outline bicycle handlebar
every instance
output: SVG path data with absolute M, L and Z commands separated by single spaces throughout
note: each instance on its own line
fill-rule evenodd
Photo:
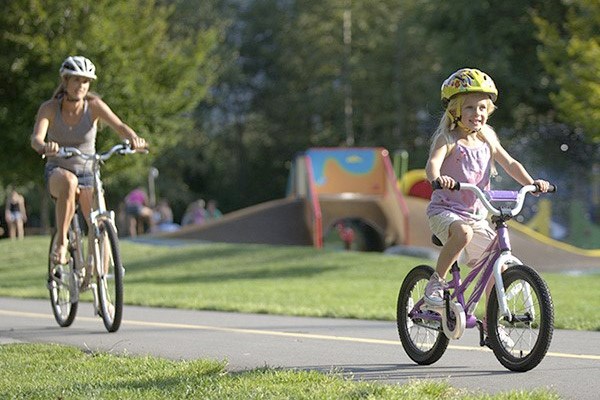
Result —
M 477 186 L 472 184 L 456 182 L 455 186 L 449 190 L 467 190 L 473 192 L 476 196 L 483 204 L 488 211 L 494 215 L 498 216 L 505 215 L 507 210 L 503 209 L 501 210 L 493 206 L 491 202 L 515 202 L 514 206 L 507 212 L 513 217 L 519 214 L 524 204 L 526 193 L 540 193 L 539 187 L 535 184 L 523 186 L 518 192 L 514 191 L 483 191 Z M 434 190 L 438 190 L 442 188 L 439 182 L 435 181 L 431 183 Z M 555 185 L 551 184 L 547 193 L 556 192 L 557 188 Z
M 115 153 L 122 154 L 120 155 L 139 153 L 148 153 L 148 149 L 132 149 L 129 141 L 125 139 L 122 143 L 115 145 L 109 150 L 103 153 L 91 154 L 82 153 L 78 148 L 72 147 L 60 147 L 58 152 L 53 156 L 63 158 L 67 158 L 71 157 L 75 155 L 80 157 L 85 160 L 89 160 L 97 158 L 102 161 L 109 159 Z M 43 153 L 42 158 L 44 158 L 47 156 Z

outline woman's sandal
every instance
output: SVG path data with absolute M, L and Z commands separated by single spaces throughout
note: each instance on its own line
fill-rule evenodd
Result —
M 67 256 L 68 248 L 66 244 L 64 245 L 55 246 L 52 253 L 52 258 L 51 258 L 53 263 L 59 265 L 63 265 L 67 263 Z

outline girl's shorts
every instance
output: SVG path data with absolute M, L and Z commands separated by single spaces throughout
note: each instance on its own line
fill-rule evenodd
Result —
M 490 242 L 497 235 L 486 219 L 480 220 L 468 220 L 456 214 L 449 211 L 444 211 L 428 218 L 431 231 L 435 235 L 445 244 L 448 241 L 450 225 L 456 221 L 460 221 L 469 225 L 473 230 L 473 238 L 467 245 L 464 250 L 463 258 L 463 262 L 472 267 L 481 256 L 488 246 Z

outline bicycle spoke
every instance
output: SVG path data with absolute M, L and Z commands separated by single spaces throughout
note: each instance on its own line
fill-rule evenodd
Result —
M 102 271 L 97 279 L 100 304 L 100 308 L 99 312 L 103 319 L 105 326 L 110 333 L 118 330 L 121 320 L 121 315 L 123 300 L 123 284 L 122 280 L 123 274 L 123 269 L 121 265 L 116 234 L 111 222 L 107 221 L 101 221 L 99 227 L 100 236 L 98 241 L 96 253 L 98 254 L 97 260 L 95 261 Z
M 414 361 L 420 364 L 427 365 L 436 362 L 446 350 L 449 340 L 440 329 L 440 322 L 433 319 L 429 319 L 427 314 L 423 314 L 419 307 L 414 306 L 422 303 L 422 298 L 426 284 L 434 270 L 430 267 L 422 265 L 411 270 L 404 280 L 398 296 L 397 313 L 397 322 L 398 332 L 404 349 L 409 357 Z M 411 317 L 411 313 L 416 313 Z M 431 318 L 435 317 L 432 313 Z
M 512 318 L 498 318 L 499 307 L 496 299 L 492 298 L 488 304 L 488 317 L 490 321 L 496 320 L 496 326 L 490 337 L 492 348 L 499 361 L 507 368 L 516 371 L 526 371 L 532 369 L 542 360 L 549 346 L 553 330 L 553 317 L 552 302 L 547 287 L 544 282 L 534 270 L 528 267 L 520 265 L 509 268 L 503 275 L 508 308 Z

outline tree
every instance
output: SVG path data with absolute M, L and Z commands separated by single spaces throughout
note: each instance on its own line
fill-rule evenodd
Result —
M 217 85 L 212 88 L 209 102 L 205 102 L 201 116 L 210 141 L 206 144 L 205 160 L 210 171 L 228 171 L 227 175 L 217 182 L 203 181 L 215 191 L 239 199 L 238 207 L 282 196 L 286 181 L 289 163 L 297 153 L 313 146 L 337 146 L 346 144 L 345 104 L 348 85 L 353 106 L 352 123 L 356 146 L 374 145 L 395 148 L 412 142 L 416 132 L 409 126 L 416 121 L 417 106 L 423 98 L 420 84 L 425 78 L 418 74 L 420 66 L 410 61 L 427 47 L 419 29 L 414 29 L 402 20 L 403 14 L 395 1 L 383 0 L 374 5 L 344 0 L 289 2 L 273 0 L 256 0 L 251 2 L 229 1 L 235 10 L 224 44 L 233 57 L 224 59 L 227 63 Z M 344 15 L 350 14 L 352 41 L 344 43 Z M 427 60 L 427 55 L 421 55 L 421 59 Z M 408 82 L 404 88 L 400 82 Z
M 463 67 L 479 68 L 491 75 L 499 89 L 498 109 L 493 117 L 493 124 L 498 127 L 522 127 L 539 116 L 547 114 L 552 107 L 548 99 L 548 76 L 537 56 L 536 50 L 539 44 L 536 38 L 535 26 L 532 21 L 532 13 L 537 13 L 552 21 L 558 21 L 562 19 L 563 6 L 561 0 L 514 0 L 496 1 L 484 0 L 475 2 L 467 0 L 457 0 L 450 2 L 441 2 L 434 0 L 417 0 L 414 12 L 414 23 L 424 24 L 426 35 L 437 44 L 433 49 L 437 54 L 435 62 L 429 66 L 425 64 L 423 74 L 427 75 L 439 85 L 452 72 Z
M 205 57 L 216 41 L 215 32 L 210 29 L 173 34 L 169 31 L 172 9 L 158 4 L 155 0 L 102 0 L 65 3 L 58 0 L 15 0 L 6 5 L 0 19 L 4 30 L 0 44 L 0 125 L 8 154 L 19 155 L 19 169 L 14 168 L 14 158 L 0 157 L 0 179 L 5 182 L 40 181 L 42 163 L 28 145 L 37 107 L 49 97 L 58 83 L 58 68 L 66 55 L 83 54 L 96 64 L 99 77 L 92 90 L 99 92 L 122 119 L 149 140 L 153 151 L 149 157 L 127 157 L 108 164 L 105 183 L 121 195 L 126 188 L 119 188 L 117 183 L 138 182 L 154 158 L 166 147 L 180 140 L 182 134 L 191 132 L 193 126 L 189 115 L 205 95 L 213 77 Z M 101 132 L 98 139 L 100 150 L 115 141 L 115 136 Z
M 562 120 L 582 129 L 586 135 L 597 143 L 600 142 L 600 39 L 600 9 L 596 0 L 576 0 L 569 3 L 564 23 L 559 24 L 544 18 L 538 14 L 535 19 L 539 38 L 543 45 L 538 54 L 546 69 L 555 81 L 557 87 L 550 97 Z

